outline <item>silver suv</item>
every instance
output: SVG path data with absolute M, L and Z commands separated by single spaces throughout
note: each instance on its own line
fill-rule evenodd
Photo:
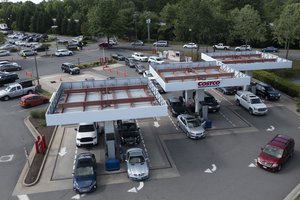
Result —
M 97 145 L 98 143 L 98 124 L 94 122 L 95 123 L 81 123 L 77 126 L 79 127 L 75 129 L 77 131 L 76 138 L 76 146 L 79 147 L 85 145 Z
M 153 46 L 162 47 L 168 47 L 168 41 L 163 40 L 159 40 L 155 42 L 154 41 Z

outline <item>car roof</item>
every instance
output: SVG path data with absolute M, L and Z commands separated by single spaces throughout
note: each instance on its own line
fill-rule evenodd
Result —
M 140 155 L 144 155 L 142 154 L 143 150 L 144 149 L 138 148 L 131 148 L 127 150 L 127 153 L 130 153 L 130 155 L 136 156 Z
M 292 138 L 286 135 L 279 134 L 275 136 L 268 144 L 268 145 L 275 146 L 279 148 L 285 148 L 289 141 L 294 139 L 292 139 Z
M 167 99 L 171 102 L 182 102 L 178 99 L 180 98 L 175 97 L 171 97 Z
M 62 64 L 64 65 L 74 65 L 74 64 L 69 62 L 65 62 L 65 63 Z

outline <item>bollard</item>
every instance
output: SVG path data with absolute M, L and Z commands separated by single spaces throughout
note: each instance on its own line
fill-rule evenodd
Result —
M 42 135 L 42 143 L 45 150 L 46 148 L 46 142 L 45 135 Z

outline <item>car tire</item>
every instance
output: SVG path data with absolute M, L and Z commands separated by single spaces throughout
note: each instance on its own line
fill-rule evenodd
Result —
M 62 69 L 62 72 L 65 73 L 65 69 Z
M 71 71 L 68 73 L 71 75 L 73 75 L 73 72 Z
M 249 112 L 249 114 L 253 115 L 253 111 L 250 107 Z
M 236 105 L 238 105 L 239 107 L 240 103 L 239 100 L 236 100 Z
M 282 167 L 282 165 L 279 165 L 277 169 L 277 172 L 281 171 Z
M 3 101 L 7 101 L 11 98 L 9 96 L 5 96 L 1 99 L 5 100 Z
M 29 94 L 33 94 L 33 92 L 34 91 L 30 90 L 26 93 Z

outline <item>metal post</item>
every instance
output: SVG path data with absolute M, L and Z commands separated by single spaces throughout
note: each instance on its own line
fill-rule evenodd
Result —
M 151 19 L 146 19 L 147 26 L 148 36 L 148 43 L 150 43 L 150 27 Z
M 34 54 L 35 65 L 37 78 L 38 87 L 40 85 L 39 82 L 39 76 L 37 64 L 36 58 L 36 54 Z

